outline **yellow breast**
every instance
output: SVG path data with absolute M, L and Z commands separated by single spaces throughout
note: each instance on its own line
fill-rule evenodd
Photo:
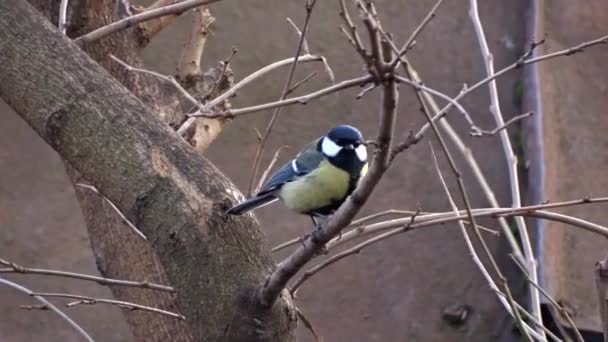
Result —
M 347 172 L 336 167 L 325 160 L 311 173 L 295 181 L 287 183 L 283 186 L 279 194 L 285 205 L 292 210 L 303 213 L 329 205 L 333 202 L 342 200 L 347 194 L 349 187 L 350 176 Z

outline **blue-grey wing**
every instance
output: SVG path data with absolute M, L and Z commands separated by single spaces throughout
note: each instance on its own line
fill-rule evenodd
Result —
M 283 184 L 294 180 L 297 178 L 305 175 L 317 168 L 321 161 L 324 159 L 322 154 L 317 150 L 318 139 L 311 143 L 294 159 L 286 163 L 270 176 L 259 192 L 261 194 L 280 188 Z
M 258 194 L 263 194 L 279 188 L 285 183 L 293 180 L 299 175 L 294 169 L 292 165 L 292 161 L 290 161 L 274 172 L 261 188 Z

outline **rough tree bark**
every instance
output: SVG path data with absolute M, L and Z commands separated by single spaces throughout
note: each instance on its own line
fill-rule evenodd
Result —
M 158 283 L 169 283 L 159 258 L 153 247 L 131 231 L 115 211 L 96 194 L 86 189 L 75 187 L 76 192 L 85 222 L 98 269 L 104 276 L 122 279 L 141 279 Z M 113 54 L 131 65 L 139 67 L 143 64 L 141 52 L 149 40 L 142 38 L 142 32 L 134 28 L 118 32 L 99 41 L 82 47 L 84 51 L 101 65 L 136 96 L 152 109 L 153 115 L 168 124 L 180 121 L 178 107 L 178 94 L 171 87 L 162 87 L 156 78 L 146 77 L 141 74 L 127 71 L 121 66 L 109 59 L 109 55 Z M 126 9 L 118 7 L 124 4 L 113 0 L 69 0 L 67 35 L 74 38 L 124 17 Z M 135 338 L 142 341 L 159 342 L 170 340 L 175 341 L 193 341 L 193 334 L 186 324 L 162 315 L 151 315 L 138 311 L 122 310 Z M 173 294 L 111 286 L 112 294 L 118 299 L 173 311 L 178 310 Z M 60 0 L 29 0 L 32 4 L 56 26 Z M 66 162 L 67 173 L 74 184 L 85 180 Z
M 198 155 L 169 128 L 154 117 L 146 106 L 58 31 L 25 1 L 0 2 L 0 62 L 3 66 L 0 85 L 0 96 L 24 118 L 69 164 L 119 206 L 123 212 L 149 239 L 171 284 L 177 288 L 177 309 L 188 317 L 187 326 L 194 340 L 217 341 L 288 341 L 294 339 L 295 318 L 290 298 L 285 294 L 270 310 L 262 310 L 252 302 L 255 289 L 274 266 L 267 245 L 255 221 L 249 215 L 237 219 L 224 217 L 223 210 L 233 202 L 238 191 L 214 166 Z

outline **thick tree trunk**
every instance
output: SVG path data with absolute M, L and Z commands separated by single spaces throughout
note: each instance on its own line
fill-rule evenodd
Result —
M 134 233 L 123 221 L 117 213 L 96 194 L 80 187 L 75 187 L 98 269 L 106 277 L 122 279 L 137 279 L 160 283 L 169 283 L 159 258 L 153 247 Z M 176 92 L 162 92 L 157 79 L 150 77 L 143 77 L 138 73 L 128 72 L 121 66 L 109 59 L 110 53 L 135 66 L 142 66 L 140 36 L 137 30 L 131 29 L 119 32 L 88 46 L 83 47 L 85 52 L 99 63 L 136 96 L 150 106 L 155 117 L 162 119 L 167 123 L 178 120 L 176 113 L 163 103 L 175 102 Z M 194 341 L 193 332 L 185 323 L 163 315 L 151 315 L 140 311 L 122 310 L 136 340 L 150 342 L 179 341 Z M 81 35 L 119 19 L 119 13 L 124 12 L 115 9 L 123 3 L 112 0 L 70 0 L 68 11 L 68 36 L 73 37 Z M 173 311 L 178 310 L 175 296 L 159 292 L 112 286 L 112 294 L 118 299 Z M 30 0 L 29 2 L 50 20 L 56 27 L 60 0 Z M 66 170 L 74 184 L 85 180 L 66 162 Z
M 169 128 L 155 119 L 144 105 L 74 44 L 58 32 L 25 1 L 1 1 L 0 9 L 0 62 L 3 67 L 0 85 L 0 96 L 20 114 L 69 164 L 119 206 L 123 212 L 148 238 L 157 254 L 169 280 L 177 290 L 178 310 L 188 317 L 187 325 L 196 341 L 285 341 L 292 340 L 295 321 L 290 299 L 284 295 L 269 311 L 262 311 L 252 302 L 253 291 L 264 279 L 273 266 L 268 247 L 255 221 L 249 216 L 236 219 L 224 216 L 223 211 L 233 202 L 238 191 L 214 166 L 198 155 Z M 265 325 L 260 330 L 259 321 Z

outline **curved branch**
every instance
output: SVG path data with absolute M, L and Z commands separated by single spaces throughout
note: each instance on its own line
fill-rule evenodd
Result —
M 36 295 L 30 290 L 18 284 L 8 280 L 0 277 L 0 284 L 3 284 L 16 290 L 31 296 L 41 303 L 42 303 L 43 307 L 47 308 L 55 313 L 62 319 L 68 323 L 74 330 L 84 337 L 84 339 L 90 342 L 95 342 L 88 334 L 88 333 L 69 317 L 55 306 L 42 297 Z
M 283 60 L 275 62 L 258 70 L 244 78 L 219 96 L 205 104 L 204 107 L 198 110 L 180 126 L 177 131 L 179 135 L 184 135 L 193 124 L 196 119 L 196 116 L 202 116 L 198 114 L 208 111 L 225 100 L 236 94 L 237 91 L 254 80 L 278 68 L 295 63 L 295 58 L 288 58 Z M 323 61 L 324 57 L 316 55 L 304 55 L 298 57 L 298 62 L 302 62 Z

